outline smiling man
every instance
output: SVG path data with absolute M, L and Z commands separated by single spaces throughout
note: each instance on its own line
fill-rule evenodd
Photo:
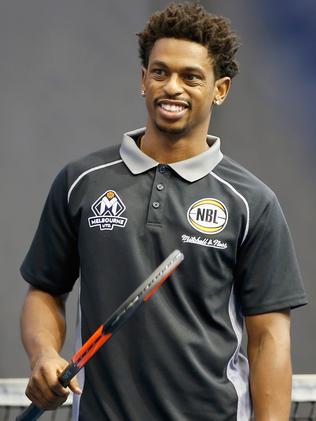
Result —
M 144 152 L 156 159 L 158 158 L 164 147 L 173 148 L 174 155 L 170 156 L 168 151 L 167 162 L 177 161 L 192 157 L 206 151 L 209 147 L 206 141 L 206 137 L 209 125 L 212 107 L 214 100 L 223 101 L 228 92 L 230 84 L 230 77 L 215 79 L 213 65 L 206 47 L 200 44 L 183 39 L 169 38 L 161 38 L 156 41 L 151 51 L 148 62 L 142 72 L 142 85 L 148 111 L 148 117 L 146 130 L 141 143 Z M 157 150 L 158 156 L 156 156 L 154 150 Z M 162 162 L 159 157 L 158 162 Z
M 221 152 L 219 138 L 208 134 L 213 106 L 224 102 L 238 68 L 235 58 L 239 43 L 227 19 L 210 14 L 197 4 L 172 4 L 151 16 L 143 32 L 138 34 L 142 65 L 141 86 L 148 113 L 146 127 L 125 134 L 121 145 L 101 150 L 65 167 L 53 183 L 34 240 L 20 271 L 31 286 L 26 297 L 21 319 L 23 341 L 30 358 L 32 372 L 26 393 L 35 404 L 46 409 L 54 408 L 65 400 L 69 391 L 58 383 L 58 374 L 66 364 L 60 353 L 65 334 L 65 296 L 72 288 L 80 273 L 80 308 L 78 344 L 83 343 L 100 324 L 173 249 L 182 249 L 186 260 L 143 311 L 137 313 L 111 342 L 96 354 L 70 386 L 75 393 L 73 420 L 149 421 L 249 421 L 253 410 L 257 421 L 288 421 L 291 393 L 290 310 L 307 303 L 289 231 L 279 204 L 273 192 L 253 175 Z M 244 324 L 248 335 L 247 356 L 240 350 Z

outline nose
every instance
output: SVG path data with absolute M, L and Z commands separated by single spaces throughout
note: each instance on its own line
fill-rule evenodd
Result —
M 181 80 L 177 74 L 173 72 L 167 80 L 164 86 L 164 90 L 168 96 L 176 96 L 180 95 L 183 91 L 183 86 L 182 88 Z

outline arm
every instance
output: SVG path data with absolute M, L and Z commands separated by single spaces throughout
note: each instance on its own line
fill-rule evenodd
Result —
M 26 395 L 39 407 L 46 409 L 54 409 L 65 401 L 69 393 L 68 389 L 62 387 L 58 381 L 58 375 L 67 364 L 65 360 L 59 356 L 59 352 L 63 344 L 66 330 L 65 313 L 65 300 L 63 296 L 54 296 L 41 290 L 30 288 L 26 296 L 21 316 L 21 334 L 23 343 L 29 357 L 32 373 L 26 391 Z M 77 393 L 81 392 L 76 380 L 74 378 L 69 387 L 73 392 Z
M 285 311 L 250 316 L 246 317 L 246 325 L 248 337 L 248 347 L 247 349 L 250 367 L 250 385 L 256 421 L 288 421 L 290 416 L 291 396 L 291 385 L 292 375 L 290 349 L 290 319 L 289 312 Z

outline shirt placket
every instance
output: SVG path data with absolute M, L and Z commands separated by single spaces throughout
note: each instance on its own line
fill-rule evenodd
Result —
M 160 164 L 156 168 L 155 179 L 154 177 L 149 205 L 147 220 L 147 224 L 161 225 L 162 221 L 164 205 L 166 200 L 168 186 L 170 178 L 170 173 L 171 171 L 168 165 Z

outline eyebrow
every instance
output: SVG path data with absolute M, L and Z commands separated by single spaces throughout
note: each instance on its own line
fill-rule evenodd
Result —
M 190 71 L 194 72 L 198 72 L 202 74 L 204 74 L 204 71 L 198 66 L 187 66 L 183 68 L 182 71 L 185 71 L 190 72 Z M 165 62 L 158 60 L 156 60 L 152 62 L 150 67 L 154 66 L 158 66 L 157 65 L 162 67 L 169 68 L 169 67 Z

